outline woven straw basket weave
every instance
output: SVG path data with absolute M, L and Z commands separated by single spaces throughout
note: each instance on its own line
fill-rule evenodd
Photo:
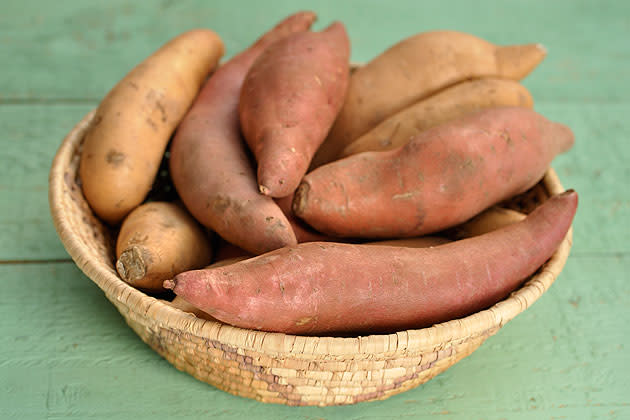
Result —
M 80 269 L 101 288 L 141 339 L 177 368 L 224 391 L 261 401 L 294 405 L 321 405 L 352 404 L 362 401 L 384 399 L 422 384 L 470 354 L 506 323 L 533 303 L 548 289 L 563 268 L 571 247 L 571 230 L 550 260 L 518 290 L 508 298 L 490 308 L 466 317 L 422 329 L 402 331 L 392 334 L 348 338 L 332 337 L 307 337 L 247 330 L 197 318 L 131 287 L 119 278 L 114 267 L 114 233 L 94 216 L 82 194 L 78 178 L 78 169 L 82 140 L 93 116 L 92 110 L 65 138 L 52 164 L 49 182 L 49 198 L 54 224 L 65 247 Z M 550 169 L 536 187 L 511 201 L 511 206 L 527 212 L 552 194 L 561 193 L 563 189 L 554 171 Z

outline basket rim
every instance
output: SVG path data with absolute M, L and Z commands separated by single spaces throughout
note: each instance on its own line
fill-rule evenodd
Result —
M 105 292 L 106 296 L 118 307 L 118 303 L 134 312 L 150 317 L 159 328 L 185 332 L 207 340 L 215 340 L 230 346 L 272 354 L 288 354 L 292 356 L 327 355 L 335 356 L 382 353 L 395 354 L 410 351 L 420 351 L 442 349 L 452 343 L 492 334 L 532 304 L 548 289 L 564 267 L 572 245 L 572 226 L 550 259 L 531 278 L 504 300 L 488 308 L 462 318 L 436 324 L 430 327 L 400 331 L 395 333 L 350 337 L 304 336 L 244 329 L 214 321 L 204 320 L 175 308 L 162 300 L 149 296 L 120 279 L 112 268 L 90 257 L 84 244 L 80 241 L 67 220 L 67 206 L 62 205 L 66 197 L 64 175 L 79 147 L 96 111 L 94 108 L 78 122 L 63 140 L 52 162 L 49 177 L 49 204 L 54 226 L 65 248 L 78 267 Z M 541 181 L 551 196 L 564 191 L 556 172 L 550 167 Z M 128 314 L 121 312 L 126 319 Z

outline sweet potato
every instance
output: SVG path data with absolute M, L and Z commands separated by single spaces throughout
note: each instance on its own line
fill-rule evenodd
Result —
M 551 198 L 534 211 L 523 221 L 483 235 L 431 248 L 383 247 L 333 243 L 307 243 L 281 249 L 222 268 L 181 273 L 172 280 L 165 281 L 165 286 L 219 320 L 239 327 L 296 334 L 378 333 L 425 327 L 437 323 L 459 318 L 489 307 L 505 298 L 550 257 L 564 238 L 570 226 L 577 207 L 577 193 L 570 191 Z
M 180 35 L 167 43 L 137 66 L 119 82 L 114 87 L 100 103 L 84 141 L 80 165 L 80 174 L 83 192 L 93 211 L 103 220 L 111 224 L 116 224 L 143 201 L 150 190 L 171 135 L 192 103 L 201 85 L 223 54 L 225 49 L 220 38 L 211 30 L 193 30 Z
M 239 96 L 244 79 L 252 63 L 268 45 L 293 33 L 307 30 L 316 18 L 312 12 L 300 12 L 285 19 L 246 50 L 240 53 L 218 68 L 203 87 L 195 102 L 178 129 L 171 146 L 170 172 L 176 189 L 185 205 L 195 218 L 233 244 L 255 254 L 296 243 L 295 236 L 282 212 L 270 197 L 259 194 L 255 173 L 240 132 L 238 113 Z
M 297 243 L 312 242 L 341 242 L 358 242 L 355 240 L 345 241 L 341 238 L 323 234 L 313 229 L 293 214 L 292 206 L 293 194 L 285 197 L 274 199 L 282 210 L 289 221 L 296 235 Z M 362 242 L 366 245 L 382 245 L 411 247 L 413 248 L 435 246 L 450 242 L 450 239 L 437 236 L 425 236 L 421 237 L 398 239 L 368 242 Z M 224 252 L 221 247 L 218 252 Z M 233 254 L 224 254 L 230 256 Z
M 345 102 L 327 138 L 313 158 L 313 168 L 333 160 L 345 147 L 385 119 L 416 102 L 452 85 L 468 79 L 486 77 L 495 77 L 520 80 L 536 67 L 546 54 L 546 50 L 538 44 L 507 46 L 497 46 L 470 34 L 451 31 L 434 31 L 415 35 L 396 44 L 353 73 L 351 77 Z
M 212 320 L 216 321 L 213 317 L 188 302 L 180 296 L 176 296 L 171 302 L 166 302 L 171 306 L 177 308 L 184 312 L 188 312 L 194 314 L 196 317 L 207 320 Z M 234 258 L 224 259 L 206 267 L 207 269 L 212 268 L 217 268 L 226 266 L 243 260 L 248 257 L 232 257 Z
M 379 151 L 395 149 L 405 144 L 419 133 L 429 128 L 480 110 L 488 108 L 510 106 L 518 106 L 532 108 L 533 102 L 531 95 L 520 83 L 511 80 L 491 78 L 483 78 L 458 83 L 414 104 L 391 116 L 351 143 L 339 154 L 338 158 L 367 151 Z
M 295 33 L 269 46 L 256 60 L 248 73 L 242 88 L 239 107 L 240 120 L 243 134 L 258 163 L 257 176 L 260 192 L 273 197 L 285 197 L 295 190 L 306 171 L 315 152 L 326 136 L 343 103 L 349 76 L 349 40 L 343 23 L 335 22 L 323 31 Z
M 206 232 L 184 209 L 175 204 L 166 202 L 149 202 L 134 209 L 123 221 L 116 243 L 116 269 L 123 280 L 138 288 L 149 291 L 162 291 L 162 282 L 181 272 L 206 266 L 212 260 L 212 249 Z
M 487 208 L 528 189 L 541 179 L 555 155 L 569 149 L 573 143 L 573 134 L 568 127 L 550 121 L 533 111 L 525 108 L 509 107 L 488 109 L 424 131 L 404 146 L 390 151 L 360 153 L 325 165 L 307 174 L 295 194 L 293 208 L 295 214 L 315 229 L 325 234 L 343 237 L 392 238 L 424 235 L 460 224 Z
M 523 220 L 526 216 L 525 214 L 511 209 L 493 206 L 460 225 L 450 229 L 446 232 L 446 236 L 451 237 L 456 240 L 484 234 Z

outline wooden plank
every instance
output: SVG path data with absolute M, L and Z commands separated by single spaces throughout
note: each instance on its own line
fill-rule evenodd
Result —
M 579 192 L 580 200 L 574 224 L 574 240 L 573 253 L 587 253 L 611 251 L 616 252 L 630 252 L 630 223 L 625 222 L 630 215 L 630 188 L 626 185 L 630 177 L 630 148 L 627 141 L 630 136 L 630 122 L 627 117 L 630 106 L 623 104 L 572 104 L 539 101 L 535 106 L 538 111 L 552 120 L 564 123 L 575 132 L 575 144 L 572 150 L 556 158 L 553 164 L 565 188 L 572 188 Z
M 282 17 L 298 9 L 311 8 L 319 14 L 318 29 L 337 18 L 347 25 L 352 43 L 352 58 L 357 61 L 366 61 L 399 40 L 419 32 L 437 29 L 451 29 L 469 32 L 499 44 L 537 42 L 543 43 L 549 50 L 548 60 L 525 82 L 539 98 L 549 100 L 580 100 L 603 102 L 626 100 L 627 94 L 618 84 L 630 73 L 630 57 L 627 52 L 629 2 L 620 1 L 557 0 L 552 2 L 540 0 L 526 2 L 481 0 L 472 4 L 465 0 L 451 1 L 447 9 L 439 2 L 423 2 L 421 6 L 412 1 L 382 2 L 373 0 L 335 1 L 275 1 L 273 8 L 264 2 L 249 1 L 229 2 L 210 2 L 201 0 L 132 2 L 119 0 L 86 3 L 80 0 L 67 0 L 62 2 L 34 1 L 25 7 L 23 0 L 4 0 L 0 20 L 0 56 L 8 58 L 3 61 L 3 76 L 0 80 L 0 102 L 51 100 L 72 101 L 101 98 L 129 69 L 176 34 L 195 27 L 211 27 L 225 39 L 228 57 L 245 47 Z
M 620 256 L 583 256 L 571 258 L 561 276 L 547 293 L 529 309 L 508 324 L 473 354 L 427 384 L 384 401 L 348 407 L 318 408 L 295 408 L 262 404 L 229 395 L 176 370 L 140 341 L 95 285 L 70 263 L 54 264 L 0 265 L 0 280 L 3 290 L 0 299 L 0 418 L 162 418 L 191 418 L 210 417 L 223 419 L 268 418 L 385 419 L 395 417 L 423 418 L 430 415 L 445 419 L 466 418 L 500 419 L 565 418 L 629 418 L 630 408 L 627 392 L 630 387 L 630 365 L 626 349 L 628 345 L 627 328 L 630 291 L 625 272 L 630 263 L 630 255 Z
M 23 260 L 68 258 L 52 224 L 48 203 L 48 174 L 55 153 L 65 135 L 77 121 L 93 107 L 89 105 L 60 105 L 54 106 L 32 105 L 0 105 L 0 185 L 0 237 L 6 238 L 0 242 L 0 260 Z

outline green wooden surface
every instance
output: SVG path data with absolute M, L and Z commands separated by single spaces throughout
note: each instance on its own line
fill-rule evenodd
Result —
M 0 218 L 0 418 L 110 418 L 193 418 L 368 419 L 405 418 L 477 419 L 630 419 L 630 314 L 630 244 L 630 168 L 630 2 L 621 1 L 411 1 L 201 1 L 47 1 L 3 0 L 0 14 Z M 469 357 L 425 385 L 383 401 L 347 407 L 297 408 L 263 404 L 226 394 L 174 369 L 137 338 L 102 292 L 73 265 L 57 237 L 48 212 L 47 177 L 52 157 L 63 136 L 131 67 L 172 36 L 189 28 L 203 26 L 216 30 L 225 40 L 228 56 L 240 50 L 281 17 L 304 6 L 319 12 L 318 29 L 336 18 L 347 24 L 355 61 L 365 61 L 401 38 L 430 29 L 465 30 L 497 43 L 542 42 L 549 50 L 549 57 L 524 82 L 534 96 L 537 111 L 571 126 L 576 133 L 576 147 L 553 162 L 564 185 L 580 192 L 580 205 L 575 222 L 574 247 L 565 269 L 548 293 Z

